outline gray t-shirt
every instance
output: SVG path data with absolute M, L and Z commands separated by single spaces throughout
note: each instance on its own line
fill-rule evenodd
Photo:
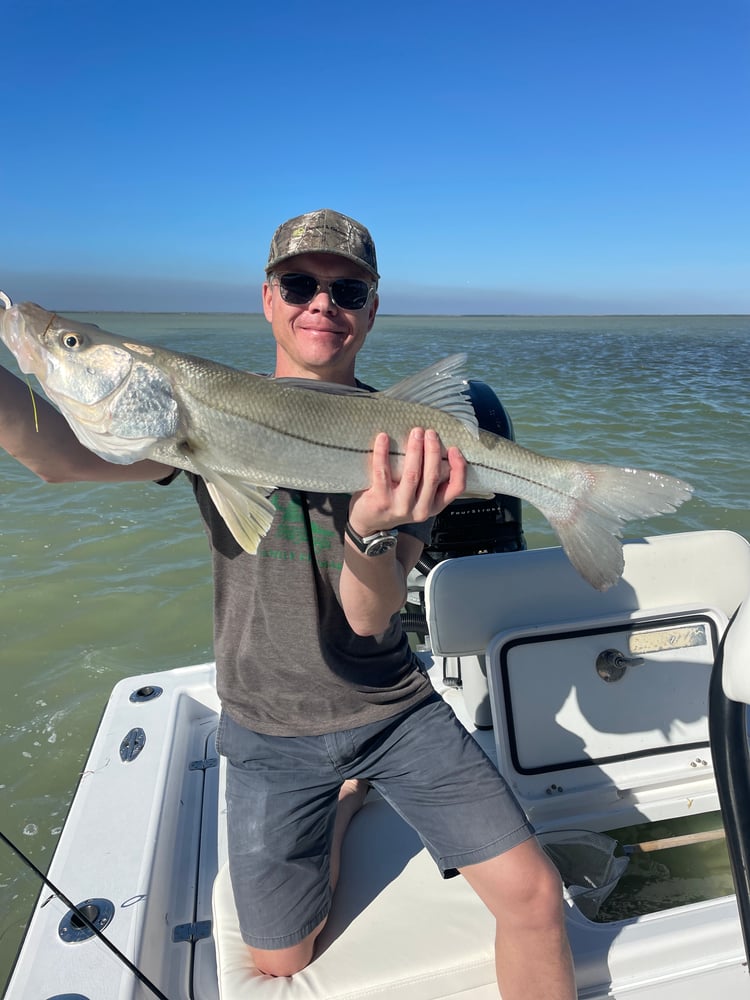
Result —
M 214 634 L 218 692 L 224 708 L 236 722 L 258 732 L 271 735 L 313 735 L 351 728 L 389 717 L 423 700 L 433 689 L 410 648 L 397 613 L 384 634 L 374 637 L 357 636 L 347 623 L 339 600 L 339 579 L 344 556 L 343 534 L 350 499 L 347 495 L 308 493 L 278 489 L 270 497 L 277 510 L 271 529 L 254 556 L 244 552 L 232 537 L 200 477 L 189 475 L 208 533 L 214 568 Z M 426 541 L 430 538 L 431 522 L 400 528 Z

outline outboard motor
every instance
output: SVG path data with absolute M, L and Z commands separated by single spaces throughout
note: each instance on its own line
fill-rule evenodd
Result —
M 434 565 L 446 558 L 484 553 L 516 551 L 527 548 L 522 527 L 521 500 L 515 497 L 497 494 L 491 499 L 469 498 L 456 500 L 436 517 L 430 543 L 426 546 L 418 567 L 424 574 Z M 511 419 L 492 388 L 483 382 L 471 379 L 468 383 L 470 397 L 480 427 L 507 439 L 515 440 Z

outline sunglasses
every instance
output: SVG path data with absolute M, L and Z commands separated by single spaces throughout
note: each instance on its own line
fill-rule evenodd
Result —
M 361 279 L 351 278 L 338 278 L 331 281 L 326 281 L 309 274 L 300 272 L 292 272 L 274 276 L 278 282 L 280 294 L 283 301 L 293 305 L 303 305 L 308 303 L 324 288 L 334 305 L 346 310 L 356 311 L 365 307 L 375 286 Z

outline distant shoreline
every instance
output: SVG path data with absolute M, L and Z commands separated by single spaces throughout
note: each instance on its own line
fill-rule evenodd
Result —
M 618 313 L 397 313 L 379 312 L 376 318 L 386 318 L 397 319 L 401 318 L 470 319 L 551 319 L 559 318 L 572 319 L 621 319 L 687 317 L 715 317 L 743 319 L 750 318 L 750 313 Z M 177 310 L 113 310 L 92 308 L 90 309 L 63 309 L 62 313 L 66 315 L 88 314 L 111 315 L 195 316 L 236 316 L 263 317 L 262 311 L 206 310 L 193 311 Z

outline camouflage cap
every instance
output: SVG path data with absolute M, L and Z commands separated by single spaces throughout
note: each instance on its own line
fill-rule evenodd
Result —
M 375 246 L 369 231 L 356 220 L 329 209 L 321 209 L 292 218 L 278 227 L 272 238 L 266 272 L 270 272 L 283 261 L 302 253 L 329 253 L 347 258 L 362 267 L 377 279 L 378 275 Z

